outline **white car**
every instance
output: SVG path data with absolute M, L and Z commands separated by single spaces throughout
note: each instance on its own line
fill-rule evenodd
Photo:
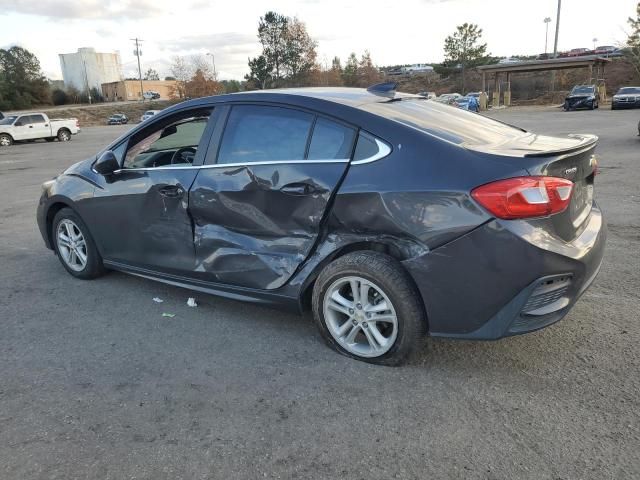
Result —
M 160 99 L 161 95 L 158 92 L 154 91 L 146 91 L 148 92 L 143 92 L 143 98 L 147 100 L 151 100 Z
M 152 117 L 160 112 L 160 110 L 148 110 L 141 116 L 140 121 L 143 122 L 148 119 Z
M 0 147 L 12 145 L 16 141 L 43 139 L 50 142 L 56 139 L 62 142 L 70 141 L 71 136 L 80 132 L 79 122 L 76 118 L 66 119 L 49 119 L 47 115 L 43 113 L 29 113 L 25 114 L 7 115 L 0 122 Z

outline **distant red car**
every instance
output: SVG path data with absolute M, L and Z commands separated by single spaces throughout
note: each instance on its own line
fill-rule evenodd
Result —
M 591 53 L 591 50 L 590 50 L 586 48 L 575 48 L 577 49 L 572 49 L 568 52 L 567 56 L 571 57 L 575 56 L 579 56 L 586 55 Z

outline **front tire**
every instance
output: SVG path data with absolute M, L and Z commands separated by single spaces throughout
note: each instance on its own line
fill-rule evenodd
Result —
M 368 251 L 362 251 L 347 254 L 330 263 L 321 273 L 314 286 L 312 301 L 313 318 L 327 344 L 339 353 L 358 360 L 383 365 L 401 365 L 422 342 L 427 330 L 427 325 L 421 298 L 411 278 L 398 262 L 390 256 Z
M 74 277 L 84 279 L 92 279 L 101 276 L 105 271 L 102 260 L 94 241 L 87 227 L 80 217 L 71 208 L 63 208 L 56 214 L 52 223 L 52 229 L 51 236 L 55 251 L 64 268 Z

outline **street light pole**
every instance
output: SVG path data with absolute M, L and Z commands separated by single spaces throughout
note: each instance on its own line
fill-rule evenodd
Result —
M 211 56 L 212 60 L 213 72 L 213 79 L 216 80 L 217 80 L 217 76 L 215 64 L 215 59 L 214 54 L 210 53 L 206 53 L 207 56 Z
M 544 21 L 546 27 L 545 32 L 545 48 L 544 52 L 546 56 L 548 49 L 548 28 L 549 24 L 551 21 L 551 17 L 546 17 L 545 16 Z
M 596 43 L 598 40 L 598 39 L 594 37 L 592 40 L 593 42 L 593 49 L 595 52 L 596 48 Z
M 559 31 L 560 20 L 561 8 L 561 0 L 558 0 L 557 14 L 555 34 L 554 44 L 553 59 L 557 58 L 557 50 Z M 555 89 L 555 70 L 552 70 L 551 87 L 552 93 Z

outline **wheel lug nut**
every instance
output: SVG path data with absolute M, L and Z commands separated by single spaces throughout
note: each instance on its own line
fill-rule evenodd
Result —
M 364 329 L 368 328 L 368 326 L 366 322 L 363 322 L 362 324 L 363 328 L 366 328 Z
M 362 306 L 359 302 L 356 306 L 357 309 L 362 309 Z
M 366 318 L 370 318 L 371 317 L 371 313 L 366 312 L 368 313 L 366 313 Z
M 349 311 L 350 314 L 353 314 L 354 313 L 354 309 L 350 308 Z
M 354 320 L 353 318 L 352 323 L 354 326 L 358 324 L 358 322 L 355 318 Z

